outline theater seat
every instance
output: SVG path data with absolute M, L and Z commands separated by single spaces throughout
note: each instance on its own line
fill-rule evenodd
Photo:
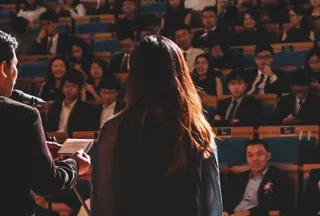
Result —
M 45 62 L 41 62 L 43 63 L 27 63 L 19 64 L 19 77 L 30 77 L 32 78 L 40 76 L 45 76 L 47 72 L 48 68 L 48 64 Z
M 280 52 L 275 54 L 274 59 L 273 65 L 276 67 L 289 66 L 295 66 L 298 68 L 304 66 L 305 56 L 307 52 L 308 51 L 283 51 L 285 52 Z
M 270 124 L 270 121 L 272 117 L 273 113 L 275 109 L 275 105 L 274 104 L 270 104 L 262 103 L 262 108 L 260 116 L 260 125 L 262 126 L 266 126 Z
M 63 34 L 69 34 L 70 32 L 69 25 L 65 24 L 58 24 L 57 29 L 58 33 Z M 39 33 L 41 29 L 41 26 L 39 25 L 35 26 L 34 25 L 31 29 L 31 31 L 34 36 L 38 36 Z
M 153 3 L 149 3 L 141 4 L 140 13 L 164 13 L 165 11 L 165 6 L 164 2 L 157 2 Z
M 12 14 L 12 12 L 10 11 L 3 10 L 1 11 L 0 12 L 0 20 L 6 19 L 10 19 L 10 17 Z
M 120 49 L 118 42 L 115 40 L 96 40 L 98 41 L 94 41 L 94 52 L 108 52 L 113 53 L 119 51 Z
M 245 147 L 248 140 L 248 138 L 225 138 L 221 140 L 217 139 L 216 140 L 217 148 L 218 152 L 218 156 L 219 164 L 222 165 L 234 166 L 238 165 L 242 165 L 246 163 L 246 152 Z
M 110 23 L 80 23 L 75 25 L 75 34 L 89 34 L 94 35 L 96 33 L 103 33 L 107 32 L 110 26 Z
M 298 136 L 289 136 L 287 137 L 277 137 L 263 138 L 263 140 L 267 141 L 269 145 L 269 151 L 270 151 L 272 155 L 271 156 L 270 163 L 273 164 L 298 164 L 299 160 L 299 146 L 300 142 Z

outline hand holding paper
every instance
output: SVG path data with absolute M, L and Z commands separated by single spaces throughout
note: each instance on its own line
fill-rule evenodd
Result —
M 83 150 L 79 150 L 70 157 L 77 161 L 79 170 L 78 171 L 78 175 L 82 175 L 88 172 L 91 164 L 91 160 L 89 155 L 86 154 Z

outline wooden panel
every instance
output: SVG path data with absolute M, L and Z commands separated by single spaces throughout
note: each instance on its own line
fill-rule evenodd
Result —
M 275 94 L 267 93 L 265 94 L 259 94 L 255 95 L 255 99 L 256 98 L 262 101 L 262 103 L 271 104 L 272 104 L 276 105 L 278 100 L 277 95 Z
M 141 4 L 150 3 L 155 3 L 157 1 L 153 0 L 141 0 Z
M 302 168 L 304 179 L 310 178 L 309 177 L 310 171 L 313 169 L 320 169 L 320 164 L 303 164 Z
M 240 174 L 238 173 L 244 172 L 250 169 L 249 168 L 248 166 L 233 166 L 230 168 L 230 172 L 234 174 Z
M 261 26 L 269 32 L 279 32 L 280 30 L 280 25 L 278 24 L 264 24 Z
M 126 82 L 128 75 L 128 73 L 119 73 L 115 75 L 117 76 L 115 77 L 120 81 L 118 82 L 125 83 Z
M 96 23 L 100 22 L 107 23 L 113 23 L 115 22 L 115 18 L 114 15 L 110 14 L 103 14 L 105 15 L 93 16 L 83 16 L 74 18 L 76 23 L 77 24 L 81 24 Z
M 16 10 L 16 4 L 1 4 L 0 7 L 2 10 L 6 10 L 14 12 L 18 12 Z M 21 8 L 22 6 L 24 4 L 21 4 Z
M 47 135 L 50 137 L 55 137 L 57 142 L 61 144 L 68 138 L 68 136 L 67 132 L 47 132 Z
M 54 55 L 21 55 L 19 56 L 18 57 L 19 63 L 32 63 L 47 62 L 51 60 L 53 57 L 54 59 Z
M 279 67 L 278 69 L 283 71 L 286 72 L 294 72 L 296 70 L 296 66 L 282 66 L 284 67 Z
M 199 95 L 203 105 L 206 106 L 210 106 L 215 107 L 217 106 L 217 102 L 218 100 L 217 96 L 215 96 L 209 95 L 202 91 L 198 91 L 198 93 Z
M 276 210 L 272 211 L 269 211 L 269 216 L 280 216 L 280 211 L 274 211 Z
M 223 138 L 233 138 L 231 137 L 238 138 L 244 138 L 253 139 L 254 133 L 254 128 L 252 127 L 231 127 L 231 134 L 229 135 L 221 135 L 216 137 Z M 217 129 L 222 128 L 224 127 L 213 127 L 212 129 L 215 134 L 217 133 Z
M 115 23 L 115 16 L 112 14 L 106 14 L 98 16 L 100 17 L 100 22 L 107 23 Z
M 97 40 L 106 40 L 113 39 L 113 34 L 111 33 L 97 33 L 94 35 L 94 39 Z
M 108 63 L 108 67 L 110 66 L 111 54 L 110 52 L 95 52 L 94 54 L 95 58 L 100 59 L 98 60 L 106 61 Z

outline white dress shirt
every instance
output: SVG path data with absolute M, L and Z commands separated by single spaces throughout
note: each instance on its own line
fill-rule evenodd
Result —
M 66 106 L 64 100 L 62 104 L 62 109 L 61 111 L 59 123 L 58 132 L 67 132 L 67 128 L 69 120 L 70 115 L 74 106 L 77 101 L 76 99 L 74 102 L 73 102 L 68 106 Z
M 26 19 L 30 22 L 32 23 L 38 20 L 38 19 L 42 13 L 46 11 L 46 8 L 44 7 L 38 7 L 34 10 L 28 11 L 26 11 L 22 9 L 21 8 L 17 15 L 18 17 L 22 17 Z
M 190 73 L 193 73 L 194 69 L 195 62 L 195 58 L 199 55 L 204 53 L 205 52 L 201 49 L 191 47 L 191 48 L 187 49 L 189 50 L 183 51 L 182 49 L 182 52 L 186 54 L 186 61 L 188 65 Z
M 50 50 L 48 51 L 52 54 L 56 54 L 57 50 L 58 42 L 59 38 L 59 34 L 58 33 L 53 37 L 48 37 L 48 41 L 47 44 L 48 45 L 50 44 L 50 40 L 52 40 L 52 44 Z
M 252 94 L 255 90 L 255 87 L 254 87 L 259 81 L 262 73 L 264 75 L 264 79 L 260 85 L 258 86 L 259 92 L 258 90 L 258 94 L 261 94 L 266 93 L 264 91 L 266 84 L 266 82 L 268 78 L 268 76 L 262 72 L 263 71 L 258 70 L 258 75 L 257 75 L 255 80 L 252 86 L 252 88 L 248 93 L 248 94 Z M 270 77 L 270 83 L 272 83 L 276 81 L 278 79 L 276 75 L 274 73 L 274 75 Z
M 217 26 L 214 27 L 210 30 L 206 30 L 205 28 L 204 32 L 200 37 L 200 38 L 207 37 L 208 32 L 211 31 L 215 31 L 216 27 Z
M 107 107 L 104 103 L 103 108 L 101 115 L 100 122 L 100 127 L 101 129 L 105 121 L 114 115 L 115 108 L 116 104 L 116 102 L 114 102 L 108 106 Z
M 192 9 L 196 11 L 201 11 L 207 6 L 215 6 L 216 4 L 216 0 L 185 0 L 185 3 L 184 1 L 185 8 Z
M 301 107 L 299 103 L 300 99 L 296 98 L 295 105 L 295 112 L 297 115 Z M 302 100 L 303 103 L 307 102 L 306 101 L 306 99 Z

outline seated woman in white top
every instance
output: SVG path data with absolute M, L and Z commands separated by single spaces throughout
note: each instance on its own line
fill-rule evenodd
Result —
M 24 3 L 24 7 L 21 9 L 19 11 L 17 15 L 17 16 L 22 17 L 26 19 L 31 23 L 36 22 L 41 14 L 46 11 L 46 8 L 39 5 L 36 0 L 25 0 Z
M 82 16 L 86 16 L 87 12 L 86 9 L 82 3 L 80 3 L 80 0 L 59 0 L 59 7 L 58 5 L 56 12 L 60 15 L 58 16 L 67 17 L 73 17 L 73 18 Z

